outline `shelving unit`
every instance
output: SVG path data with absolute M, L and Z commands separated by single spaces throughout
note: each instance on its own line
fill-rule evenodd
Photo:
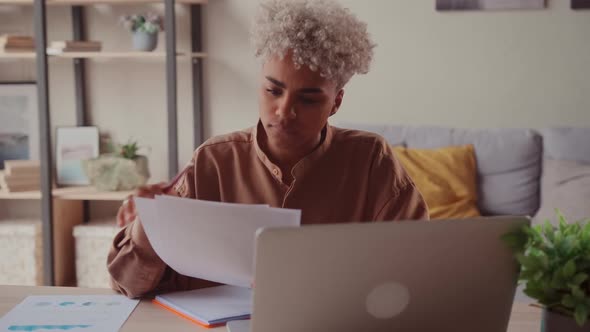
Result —
M 53 178 L 53 158 L 51 148 L 51 130 L 49 102 L 48 61 L 73 60 L 76 109 L 76 126 L 90 125 L 86 110 L 86 86 L 85 61 L 103 60 L 150 59 L 157 61 L 165 59 L 166 63 L 168 137 L 168 162 L 170 179 L 178 172 L 178 163 L 176 61 L 181 60 L 192 60 L 192 77 L 194 146 L 197 147 L 202 141 L 202 60 L 207 55 L 202 52 L 201 31 L 201 5 L 206 4 L 208 0 L 0 0 L 0 5 L 11 5 L 34 6 L 34 31 L 36 51 L 32 53 L 0 53 L 0 60 L 33 60 L 36 64 L 39 111 L 39 128 L 41 171 L 41 191 L 15 193 L 0 192 L 0 199 L 13 200 L 40 200 L 43 232 L 43 256 L 44 284 L 49 285 L 70 285 L 74 278 L 72 265 L 74 252 L 72 231 L 74 226 L 88 219 L 88 201 L 122 201 L 132 192 L 101 192 L 91 187 L 52 188 Z M 71 6 L 73 40 L 86 40 L 84 28 L 84 6 L 99 5 L 134 5 L 151 3 L 165 3 L 165 15 L 166 52 L 94 52 L 66 53 L 55 55 L 46 55 L 47 39 L 46 6 Z M 191 52 L 181 53 L 176 50 L 175 4 L 182 4 L 190 7 L 191 23 Z
M 104 4 L 113 5 L 122 5 L 120 4 L 131 5 L 145 4 L 156 3 L 161 3 L 163 0 L 45 0 L 46 5 L 65 6 L 75 6 L 98 5 Z M 0 5 L 33 5 L 34 1 L 38 0 L 0 0 Z M 182 4 L 204 4 L 208 3 L 208 0 L 178 0 L 175 2 Z
M 63 54 L 47 55 L 51 59 L 55 58 L 72 59 L 163 59 L 166 57 L 166 53 L 160 52 L 68 52 Z M 0 53 L 0 59 L 20 59 L 24 60 L 29 59 L 36 59 L 36 54 L 32 52 L 23 52 L 21 53 Z M 189 53 L 176 52 L 177 59 L 183 59 L 181 60 L 205 58 L 206 54 L 201 52 Z

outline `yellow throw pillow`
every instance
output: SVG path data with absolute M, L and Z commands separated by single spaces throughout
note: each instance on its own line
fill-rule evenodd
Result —
M 455 146 L 436 149 L 416 149 L 401 147 L 393 147 L 396 155 L 422 194 L 429 208 L 431 219 L 458 218 L 464 218 L 481 216 L 477 206 L 477 171 L 474 147 L 470 145 L 464 146 Z

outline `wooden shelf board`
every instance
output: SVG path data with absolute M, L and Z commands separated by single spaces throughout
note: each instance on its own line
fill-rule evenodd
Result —
M 100 191 L 93 187 L 68 187 L 66 188 L 62 188 L 54 189 L 53 193 L 54 197 L 64 200 L 81 200 L 104 201 L 121 201 L 127 198 L 131 194 L 134 192 L 130 191 L 120 191 L 112 192 Z
M 52 57 L 63 58 L 78 58 L 99 59 L 103 59 L 142 58 L 165 58 L 166 53 L 162 52 L 68 52 L 66 53 L 57 54 L 55 55 L 51 55 Z M 177 56 L 184 56 L 184 53 L 177 53 Z
M 207 57 L 207 53 L 201 52 L 193 52 L 192 54 L 191 52 L 191 57 L 194 58 L 203 58 Z
M 133 193 L 132 191 L 124 191 L 108 192 L 100 191 L 93 187 L 67 187 L 65 188 L 57 188 L 53 189 L 53 197 L 57 199 L 68 200 L 78 200 L 101 201 L 121 201 L 127 198 L 127 196 Z M 0 190 L 0 199 L 17 200 L 40 200 L 42 195 L 40 191 L 16 192 L 8 192 Z
M 39 191 L 16 192 L 9 192 L 2 190 L 0 190 L 0 199 L 17 200 L 36 200 L 41 199 L 41 192 Z
M 163 3 L 163 0 L 46 0 L 48 5 L 64 6 L 73 5 L 98 5 L 102 4 L 115 5 L 127 5 L 142 4 L 159 3 Z M 33 5 L 33 0 L 0 0 L 0 5 Z M 187 4 L 206 4 L 209 0 L 177 0 L 176 3 Z
M 128 52 L 70 52 L 48 56 L 51 58 L 57 58 L 74 59 L 78 58 L 91 59 L 159 59 L 163 59 L 166 57 L 166 53 L 162 52 L 137 52 L 132 51 Z M 0 53 L 0 59 L 35 59 L 37 54 L 30 52 L 21 52 L 19 53 Z M 184 53 L 176 53 L 178 58 L 204 58 L 208 55 L 202 52 Z
M 0 59 L 32 59 L 36 58 L 36 54 L 32 52 L 16 52 L 14 53 L 0 53 Z

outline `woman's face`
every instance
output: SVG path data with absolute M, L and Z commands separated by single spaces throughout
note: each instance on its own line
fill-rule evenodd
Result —
M 337 111 L 342 101 L 343 90 L 337 90 L 337 84 L 320 76 L 319 72 L 313 72 L 306 66 L 296 69 L 291 57 L 287 55 L 282 59 L 274 57 L 263 65 L 259 92 L 260 117 L 268 138 L 268 143 L 276 148 L 285 149 L 301 149 L 312 148 L 317 145 L 321 130 L 326 125 L 328 117 Z

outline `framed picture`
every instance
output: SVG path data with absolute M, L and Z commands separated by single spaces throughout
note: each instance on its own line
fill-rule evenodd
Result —
M 545 8 L 545 0 L 436 0 L 436 9 L 440 11 L 473 10 L 502 10 L 525 9 L 541 9 Z
M 39 160 L 39 130 L 38 117 L 37 88 L 35 82 L 24 82 L 22 83 L 0 83 L 0 169 L 4 169 L 4 160 Z
M 572 9 L 590 9 L 590 0 L 572 0 L 571 5 Z
M 58 127 L 56 133 L 56 161 L 57 185 L 88 185 L 89 181 L 82 167 L 82 161 L 98 157 L 99 153 L 99 132 L 97 127 Z

